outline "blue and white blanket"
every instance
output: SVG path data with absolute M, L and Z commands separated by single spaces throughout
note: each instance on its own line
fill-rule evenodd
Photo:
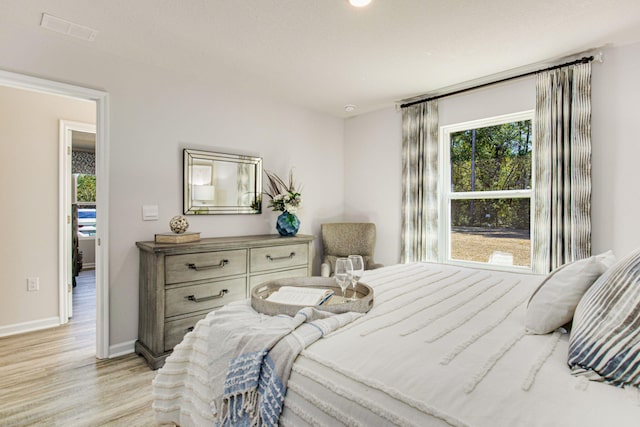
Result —
M 288 379 L 295 358 L 303 349 L 320 338 L 360 317 L 361 313 L 334 314 L 308 307 L 301 310 L 293 317 L 282 315 L 271 317 L 249 313 L 240 320 L 237 313 L 229 317 L 224 313 L 216 319 L 219 327 L 213 327 L 209 330 L 214 342 L 221 346 L 229 361 L 224 384 L 222 396 L 216 396 L 210 405 L 218 426 L 276 426 L 282 409 Z M 220 383 L 221 377 L 216 374 L 211 380 Z M 220 384 L 211 384 L 214 389 L 220 389 Z

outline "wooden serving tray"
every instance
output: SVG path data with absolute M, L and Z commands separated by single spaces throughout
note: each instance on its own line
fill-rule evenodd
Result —
M 342 299 L 342 290 L 337 284 L 334 278 L 318 277 L 302 277 L 300 278 L 288 278 L 275 280 L 266 282 L 254 287 L 251 293 L 251 305 L 258 312 L 270 315 L 286 314 L 293 317 L 298 311 L 306 306 L 279 303 L 266 300 L 270 295 L 282 286 L 292 286 L 322 288 L 332 289 L 335 293 L 331 298 L 321 305 L 312 307 L 317 309 L 334 313 L 343 313 L 351 311 L 366 313 L 372 308 L 374 301 L 374 297 L 373 288 L 359 281 L 356 287 L 357 300 L 353 301 L 349 300 L 353 293 L 353 287 L 347 288 L 347 302 Z

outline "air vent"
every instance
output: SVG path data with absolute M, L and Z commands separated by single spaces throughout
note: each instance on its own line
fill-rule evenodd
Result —
M 98 33 L 98 31 L 89 27 L 79 25 L 57 17 L 43 13 L 40 26 L 46 29 L 77 38 L 88 41 L 94 41 Z

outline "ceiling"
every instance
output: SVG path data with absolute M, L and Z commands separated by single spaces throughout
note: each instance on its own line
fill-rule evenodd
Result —
M 206 79 L 215 79 L 288 102 L 340 117 L 346 117 L 390 106 L 399 100 L 530 65 L 548 63 L 559 58 L 608 45 L 622 45 L 640 41 L 640 0 L 374 0 L 366 8 L 354 8 L 343 0 L 0 0 L 0 12 L 15 25 L 30 27 L 49 37 L 69 38 L 69 43 L 83 43 L 91 49 Z M 81 41 L 39 27 L 43 12 L 99 31 L 94 41 Z M 353 112 L 345 112 L 345 104 L 357 105 Z

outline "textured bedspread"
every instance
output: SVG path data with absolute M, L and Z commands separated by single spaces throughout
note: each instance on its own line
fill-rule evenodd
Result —
M 483 426 L 640 426 L 640 396 L 637 389 L 625 390 L 572 377 L 566 364 L 568 336 L 557 333 L 540 336 L 524 334 L 525 302 L 542 277 L 434 264 L 419 263 L 393 266 L 367 272 L 362 280 L 374 288 L 376 304 L 368 314 L 310 346 L 298 356 L 292 370 L 280 424 L 284 426 L 315 425 L 332 425 Z M 154 385 L 155 407 L 159 420 L 176 422 L 182 425 L 211 425 L 210 408 L 211 393 L 206 381 L 212 369 L 223 369 L 207 357 L 208 317 L 178 346 L 156 378 Z

